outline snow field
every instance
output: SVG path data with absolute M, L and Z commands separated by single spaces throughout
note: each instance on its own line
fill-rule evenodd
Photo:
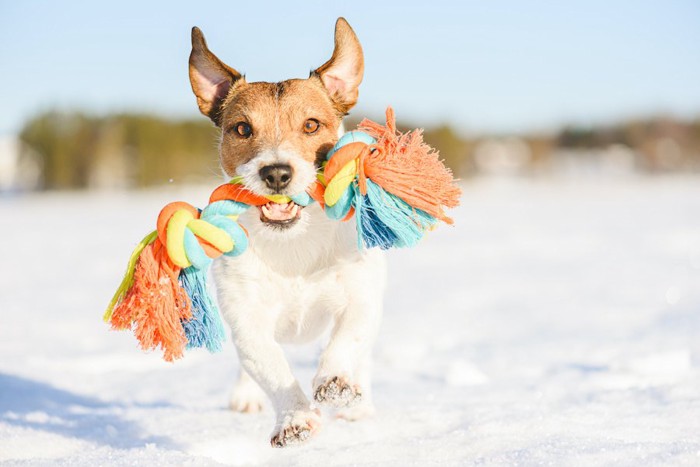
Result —
M 467 182 L 454 229 L 442 226 L 414 250 L 391 252 L 385 319 L 375 353 L 375 395 L 378 411 L 376 418 L 356 424 L 334 419 L 326 412 L 321 433 L 305 447 L 275 451 L 267 446 L 274 419 L 269 409 L 258 415 L 231 414 L 225 407 L 238 367 L 231 343 L 218 355 L 195 350 L 173 365 L 163 362 L 158 354 L 142 354 L 131 334 L 110 332 L 100 317 L 122 274 L 131 247 L 145 234 L 162 204 L 177 199 L 204 203 L 209 187 L 171 188 L 133 193 L 48 193 L 0 200 L 2 228 L 0 284 L 0 461 L 9 465 L 419 465 L 700 465 L 700 179 L 689 177 L 516 180 L 482 179 Z M 308 393 L 320 346 L 288 349 L 295 372 Z

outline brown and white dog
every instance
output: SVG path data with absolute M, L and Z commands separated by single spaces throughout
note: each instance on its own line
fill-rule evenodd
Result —
M 231 328 L 242 371 L 232 393 L 231 408 L 243 412 L 261 411 L 267 394 L 277 415 L 270 444 L 279 448 L 305 441 L 321 427 L 320 411 L 313 407 L 291 371 L 280 344 L 309 342 L 331 329 L 330 340 L 322 354 L 312 385 L 313 403 L 337 409 L 340 417 L 354 420 L 373 414 L 370 380 L 371 351 L 381 319 L 385 272 L 384 258 L 379 250 L 358 250 L 354 223 L 329 220 L 317 203 L 304 208 L 293 203 L 284 205 L 271 203 L 258 209 L 252 208 L 239 219 L 250 233 L 250 248 L 242 257 L 218 259 L 213 266 L 221 311 Z M 356 103 L 364 69 L 363 52 L 355 33 L 342 17 L 335 25 L 335 46 L 331 59 L 311 73 L 308 79 L 292 79 L 276 83 L 247 82 L 239 72 L 223 63 L 208 48 L 199 28 L 192 29 L 192 50 L 189 62 L 190 81 L 200 110 L 221 128 L 220 159 L 226 176 L 242 176 L 246 188 L 261 194 L 300 194 L 314 181 L 321 162 L 342 131 L 342 119 Z

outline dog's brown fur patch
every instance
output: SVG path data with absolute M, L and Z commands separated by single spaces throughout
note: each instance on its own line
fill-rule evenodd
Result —
M 219 125 L 222 129 L 221 160 L 224 170 L 230 174 L 235 173 L 236 167 L 246 162 L 262 151 L 288 147 L 310 162 L 315 162 L 326 154 L 337 139 L 337 130 L 342 116 L 334 106 L 331 99 L 320 81 L 312 77 L 308 79 L 294 79 L 276 83 L 259 82 L 238 84 L 232 89 L 223 105 Z M 248 137 L 239 136 L 234 127 L 241 122 L 249 123 L 253 133 Z M 304 124 L 309 119 L 316 119 L 320 125 L 316 132 L 310 134 L 304 133 Z
M 309 79 L 292 79 L 277 83 L 258 82 L 248 83 L 240 73 L 222 62 L 208 49 L 202 32 L 196 27 L 192 32 L 192 51 L 190 57 L 190 80 L 201 112 L 209 117 L 222 129 L 221 158 L 222 168 L 231 176 L 239 166 L 265 150 L 289 149 L 318 166 L 337 139 L 337 130 L 344 115 L 355 105 L 364 69 L 363 53 L 359 42 L 353 30 L 343 18 L 338 18 L 335 30 L 335 46 L 331 59 L 310 74 Z M 318 130 L 311 134 L 304 132 L 304 124 L 309 119 L 316 119 L 320 124 Z M 236 125 L 241 122 L 249 124 L 252 129 L 251 136 L 242 136 L 235 131 Z

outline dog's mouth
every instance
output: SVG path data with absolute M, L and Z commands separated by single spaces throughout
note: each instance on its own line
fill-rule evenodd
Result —
M 263 223 L 280 228 L 286 228 L 292 226 L 299 220 L 303 206 L 298 205 L 292 201 L 285 204 L 271 202 L 257 208 L 260 210 L 260 219 Z

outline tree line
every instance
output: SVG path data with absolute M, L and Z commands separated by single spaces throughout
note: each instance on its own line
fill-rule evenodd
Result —
M 41 171 L 40 187 L 46 189 L 70 189 L 96 187 L 144 187 L 172 182 L 195 182 L 221 179 L 217 149 L 219 130 L 204 119 L 172 119 L 146 114 L 120 114 L 94 116 L 78 112 L 51 111 L 40 114 L 26 122 L 19 136 L 23 148 L 39 160 Z M 627 147 L 636 155 L 638 168 L 651 172 L 670 170 L 700 170 L 700 119 L 686 121 L 670 118 L 652 118 L 594 127 L 568 126 L 553 134 L 516 136 L 528 150 L 527 167 L 546 165 L 557 158 L 562 151 L 577 151 L 584 155 L 615 145 Z M 463 135 L 448 125 L 426 128 L 424 135 L 426 142 L 437 148 L 448 166 L 460 177 L 467 177 L 479 172 L 479 158 L 475 156 L 484 141 L 513 137 L 506 135 Z M 358 121 L 349 120 L 347 127 L 352 129 Z M 400 129 L 410 129 L 413 125 L 399 124 Z

